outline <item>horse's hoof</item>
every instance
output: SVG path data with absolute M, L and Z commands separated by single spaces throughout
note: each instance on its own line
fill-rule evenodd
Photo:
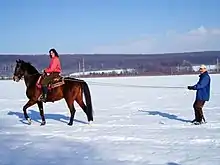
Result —
M 41 122 L 40 126 L 42 126 L 46 124 L 46 122 L 44 121 L 42 122 Z
M 27 117 L 28 125 L 31 125 L 31 120 L 32 119 L 28 118 Z
M 93 123 L 93 121 L 89 121 L 88 125 L 89 123 L 90 127 Z
M 74 124 L 69 122 L 68 125 L 71 126 Z

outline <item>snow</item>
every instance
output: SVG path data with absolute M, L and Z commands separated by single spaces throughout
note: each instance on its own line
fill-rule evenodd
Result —
M 75 122 L 72 127 L 67 125 L 69 118 L 69 111 L 66 105 L 65 101 L 44 104 L 47 123 L 45 126 L 40 126 L 41 119 L 36 105 L 29 108 L 29 113 L 33 121 L 31 125 L 27 125 L 23 118 L 22 108 L 26 101 L 24 82 L 0 81 L 0 122 L 0 165 L 67 165 L 71 164 L 82 165 L 219 165 L 220 159 L 220 122 L 220 106 L 219 102 L 220 98 L 220 91 L 219 87 L 220 75 L 211 75 L 212 83 L 211 102 L 207 102 L 204 108 L 204 113 L 208 123 L 201 125 L 191 125 L 187 120 L 192 120 L 194 116 L 192 108 L 192 104 L 194 100 L 195 92 L 184 89 L 163 89 L 122 87 L 104 86 L 94 85 L 92 82 L 123 84 L 165 86 L 185 86 L 194 84 L 199 78 L 195 75 L 188 76 L 137 77 L 121 78 L 108 78 L 84 79 L 88 82 L 91 92 L 94 110 L 94 122 L 92 126 L 88 125 L 84 112 L 75 103 L 77 111 L 75 117 Z

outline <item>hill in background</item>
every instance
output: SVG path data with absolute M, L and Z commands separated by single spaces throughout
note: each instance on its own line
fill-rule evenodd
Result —
M 220 51 L 207 51 L 203 52 L 199 52 L 179 53 L 155 54 L 61 54 L 60 56 L 63 70 L 63 74 L 68 74 L 80 71 L 82 71 L 83 65 L 83 59 L 84 61 L 84 70 L 87 71 L 99 70 L 116 69 L 121 69 L 132 68 L 141 73 L 146 73 L 150 74 L 157 73 L 165 74 L 172 71 L 175 72 L 177 67 L 181 68 L 183 66 L 191 67 L 193 65 L 205 64 L 208 65 L 215 65 L 219 57 L 220 60 Z M 49 63 L 49 59 L 48 55 L 0 55 L 0 76 L 12 76 L 14 66 L 17 59 L 21 59 L 30 62 L 40 71 L 46 67 L 47 67 Z

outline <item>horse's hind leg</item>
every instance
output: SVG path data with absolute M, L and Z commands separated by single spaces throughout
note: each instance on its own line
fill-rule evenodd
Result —
M 31 124 L 31 120 L 29 116 L 27 114 L 27 108 L 28 108 L 35 104 L 36 102 L 37 101 L 29 100 L 23 107 L 23 111 L 25 119 L 27 120 L 29 125 Z
M 91 121 L 89 116 L 88 113 L 87 107 L 84 102 L 82 97 L 79 95 L 78 95 L 76 99 L 76 101 L 83 110 L 85 113 L 87 117 L 88 121 Z
M 70 120 L 68 124 L 68 125 L 72 126 L 73 124 L 73 122 L 75 114 L 76 111 L 73 103 L 70 105 L 68 105 L 68 106 L 70 110 L 71 115 L 70 116 Z
M 46 124 L 44 113 L 43 108 L 43 102 L 39 101 L 37 102 L 40 113 L 42 121 L 41 124 L 41 126 Z
M 68 124 L 69 125 L 71 126 L 73 123 L 74 118 L 76 110 L 75 109 L 72 99 L 65 99 L 67 103 L 67 105 L 70 111 L 70 120 Z

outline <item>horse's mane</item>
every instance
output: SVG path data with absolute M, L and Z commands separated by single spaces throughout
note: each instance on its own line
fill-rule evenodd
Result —
M 38 74 L 39 73 L 40 74 L 36 68 L 29 62 L 28 62 L 21 60 L 20 61 L 22 65 L 25 69 L 26 70 L 27 70 L 29 74 Z

